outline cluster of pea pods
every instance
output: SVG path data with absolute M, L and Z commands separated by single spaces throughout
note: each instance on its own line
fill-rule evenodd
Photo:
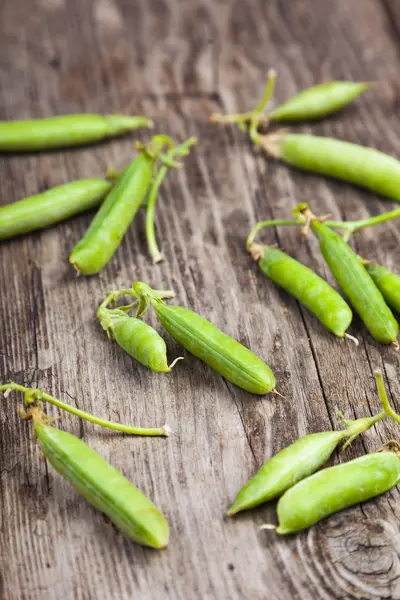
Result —
M 231 516 L 277 498 L 278 526 L 264 525 L 280 534 L 294 533 L 341 509 L 366 500 L 389 490 L 400 481 L 400 459 L 397 444 L 391 441 L 380 451 L 316 472 L 328 459 L 340 442 L 347 439 L 345 445 L 388 415 L 400 424 L 400 417 L 389 405 L 381 373 L 376 372 L 376 381 L 383 410 L 379 414 L 354 421 L 343 420 L 346 429 L 303 436 L 268 460 L 238 494 L 227 514 Z M 255 243 L 255 236 L 263 227 L 294 225 L 316 236 L 323 256 L 335 279 L 373 337 L 380 342 L 397 346 L 398 324 L 389 307 L 400 312 L 400 277 L 354 253 L 347 239 L 357 230 L 400 217 L 400 209 L 359 221 L 343 222 L 315 216 L 306 205 L 298 205 L 292 218 L 257 222 L 247 238 L 247 249 L 264 273 L 310 310 L 330 332 L 341 338 L 345 337 L 358 341 L 347 332 L 352 320 L 351 308 L 339 293 L 313 271 L 279 249 Z M 140 206 L 146 205 L 146 236 L 153 263 L 163 259 L 154 232 L 155 206 L 159 189 L 169 167 L 180 166 L 175 157 L 187 154 L 196 140 L 192 138 L 177 146 L 167 135 L 155 135 L 147 146 L 138 145 L 141 154 L 120 173 L 110 169 L 106 178 L 75 181 L 0 208 L 0 240 L 48 226 L 85 210 L 101 205 L 85 235 L 72 250 L 69 261 L 81 274 L 92 275 L 101 271 L 117 250 Z M 167 374 L 181 357 L 168 364 L 165 340 L 141 318 L 151 307 L 164 328 L 178 343 L 229 381 L 250 393 L 262 395 L 275 391 L 275 377 L 268 365 L 251 351 L 190 309 L 165 303 L 175 294 L 169 290 L 155 290 L 143 282 L 134 282 L 130 288 L 110 291 L 98 308 L 97 315 L 102 328 L 132 357 L 154 372 Z M 239 115 L 212 115 L 211 120 L 237 124 L 267 154 L 297 167 L 361 185 L 400 201 L 400 162 L 376 150 L 336 140 L 281 131 L 268 133 L 269 123 L 301 121 L 321 118 L 339 110 L 368 89 L 371 83 L 331 82 L 305 90 L 265 116 L 265 108 L 274 89 L 275 73 L 270 72 L 263 98 L 255 110 Z M 159 549 L 168 545 L 169 523 L 159 510 L 119 472 L 79 439 L 52 426 L 42 409 L 45 401 L 97 425 L 134 435 L 168 436 L 168 427 L 143 428 L 114 423 L 79 410 L 42 391 L 11 382 L 0 387 L 3 392 L 19 391 L 24 393 L 26 407 L 20 411 L 21 418 L 31 418 L 35 434 L 46 458 L 93 506 L 102 511 L 133 541 Z M 47 119 L 0 123 L 0 152 L 31 151 L 86 144 L 152 124 L 146 117 L 83 115 L 69 115 Z M 119 304 L 120 298 L 129 296 L 129 304 Z M 334 229 L 344 230 L 342 237 Z

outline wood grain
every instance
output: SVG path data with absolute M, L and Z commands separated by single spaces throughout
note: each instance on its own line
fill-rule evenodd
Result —
M 14 394 L 0 404 L 0 599 L 13 600 L 243 599 L 256 600 L 400 598 L 399 490 L 335 516 L 297 537 L 278 539 L 271 533 L 258 533 L 259 524 L 275 520 L 274 506 L 264 506 L 232 521 L 222 515 L 239 488 L 271 454 L 304 433 L 336 427 L 338 407 L 350 418 L 372 414 L 379 409 L 372 373 L 379 366 L 385 371 L 393 404 L 400 410 L 399 354 L 373 342 L 356 318 L 350 332 L 361 340 L 359 348 L 329 336 L 310 314 L 259 274 L 244 249 L 244 238 L 256 219 L 287 216 L 298 201 L 309 201 L 314 211 L 353 219 L 390 209 L 393 204 L 350 186 L 297 172 L 258 156 L 239 132 L 207 122 L 211 112 L 245 110 L 255 105 L 269 67 L 278 69 L 276 103 L 312 83 L 337 78 L 380 80 L 386 82 L 338 115 L 322 123 L 295 128 L 367 144 L 396 155 L 399 136 L 397 75 L 400 61 L 395 2 L 371 0 L 269 1 L 158 0 L 130 2 L 126 0 L 7 0 L 0 5 L 0 118 L 7 119 L 80 111 L 143 112 L 156 120 L 156 128 L 180 140 L 194 134 L 201 140 L 181 169 L 169 172 L 161 193 L 157 216 L 157 231 L 166 260 L 153 268 L 147 256 L 143 215 L 138 216 L 113 260 L 97 278 L 75 278 L 67 262 L 69 251 L 86 229 L 91 215 L 81 216 L 48 230 L 3 243 L 0 249 L 0 379 L 31 383 L 98 415 L 140 425 L 171 424 L 175 434 L 166 440 L 124 437 L 104 431 L 64 414 L 59 426 L 78 435 L 118 467 L 167 514 L 172 528 L 170 549 L 160 554 L 129 543 L 45 464 L 32 438 L 29 425 L 18 420 L 15 409 L 20 399 Z M 106 290 L 127 285 L 136 278 L 158 287 L 173 287 L 179 303 L 196 310 L 265 359 L 275 372 L 282 397 L 255 398 L 231 385 L 187 354 L 169 376 L 152 375 L 108 341 L 95 320 L 95 309 Z M 6 203 L 77 177 L 101 176 L 107 166 L 123 167 L 132 155 L 132 137 L 95 147 L 28 156 L 0 156 L 0 203 Z M 362 232 L 355 240 L 357 251 L 395 269 L 400 259 L 398 223 Z M 314 239 L 302 243 L 295 229 L 279 229 L 262 235 L 329 278 Z M 379 447 L 388 438 L 398 437 L 398 427 L 384 420 L 336 459 L 342 461 Z M 169 356 L 173 359 L 183 351 L 168 339 Z

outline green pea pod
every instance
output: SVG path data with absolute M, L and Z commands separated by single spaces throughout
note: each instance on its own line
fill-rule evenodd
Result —
M 105 308 L 99 310 L 98 315 L 102 326 L 107 332 L 110 338 L 115 340 L 123 350 L 146 367 L 155 372 L 170 372 L 171 370 L 167 362 L 167 350 L 165 342 L 157 331 L 140 319 L 129 316 L 123 311 L 119 309 L 110 310 Z
M 0 122 L 0 152 L 24 152 L 76 146 L 100 141 L 104 139 L 120 135 L 141 127 L 153 127 L 152 121 L 142 116 L 112 115 L 80 114 L 72 114 L 48 118 L 27 120 L 5 121 Z
M 241 511 L 253 508 L 261 504 L 272 500 L 280 496 L 299 481 L 312 474 L 326 462 L 340 442 L 345 438 L 349 438 L 348 443 L 386 416 L 386 411 L 375 416 L 367 418 L 362 418 L 355 421 L 346 421 L 347 429 L 340 431 L 331 431 L 311 434 L 300 437 L 297 441 L 280 451 L 265 463 L 256 474 L 238 493 L 233 504 L 227 512 L 228 517 Z
M 342 464 L 322 470 L 301 481 L 284 493 L 277 505 L 277 510 L 279 525 L 275 531 L 281 535 L 294 533 L 308 528 L 320 520 L 348 507 L 364 502 L 388 491 L 400 482 L 400 459 L 394 452 L 378 452 L 363 456 Z
M 365 266 L 367 271 L 382 294 L 386 302 L 390 307 L 400 313 L 400 277 L 379 264 L 371 264 L 367 263 Z
M 130 539 L 140 544 L 161 550 L 167 546 L 169 534 L 168 522 L 149 499 L 130 483 L 130 481 L 81 440 L 68 433 L 49 426 L 37 419 L 34 423 L 35 433 L 44 454 L 53 467 L 93 506 L 107 515 L 116 526 Z
M 249 392 L 263 395 L 275 389 L 275 378 L 273 373 L 267 365 L 251 351 L 224 333 L 208 321 L 192 311 L 183 307 L 166 305 L 160 298 L 158 294 L 147 285 L 137 281 L 133 286 L 133 290 L 137 297 L 142 300 L 143 310 L 151 303 L 161 323 L 168 333 L 192 354 L 203 361 L 229 381 Z
M 319 242 L 320 248 L 326 262 L 333 275 L 354 308 L 375 340 L 382 343 L 393 343 L 397 346 L 398 324 L 379 290 L 368 273 L 366 269 L 347 242 L 338 234 L 313 217 L 310 224 L 312 230 Z
M 329 284 L 310 269 L 277 248 L 252 244 L 249 249 L 253 259 L 257 261 L 260 268 L 265 275 L 283 288 L 311 311 L 329 331 L 342 338 L 346 335 L 346 331 L 352 320 L 352 313 L 350 308 L 344 300 Z
M 387 197 L 400 201 L 400 161 L 393 157 L 375 149 L 331 138 L 302 134 L 281 133 L 264 136 L 259 136 L 258 140 L 260 145 L 269 156 L 282 160 L 286 163 L 303 170 L 332 177 L 355 184 Z
M 372 85 L 364 82 L 336 81 L 316 85 L 300 92 L 270 112 L 267 117 L 269 121 L 290 122 L 296 122 L 323 118 L 340 110 L 362 94 Z
M 0 207 L 0 241 L 14 236 L 47 227 L 77 214 L 98 206 L 110 191 L 113 184 L 105 180 L 92 178 L 73 181 L 61 186 L 54 187 L 42 193 Z
M 90 225 L 86 233 L 71 252 L 70 261 L 79 273 L 87 275 L 95 274 L 101 271 L 112 257 L 119 246 L 129 226 L 144 200 L 150 185 L 156 157 L 144 150 L 141 155 L 131 162 L 106 198 Z

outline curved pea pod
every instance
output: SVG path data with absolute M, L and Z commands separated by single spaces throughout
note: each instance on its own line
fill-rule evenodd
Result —
M 400 161 L 393 157 L 375 149 L 331 138 L 302 134 L 294 134 L 282 132 L 268 136 L 260 136 L 259 140 L 261 146 L 268 155 L 282 160 L 286 163 L 303 170 L 332 177 L 355 184 L 387 197 L 400 201 Z
M 168 522 L 151 501 L 132 485 L 130 481 L 81 440 L 68 433 L 49 426 L 41 422 L 35 421 L 34 426 L 35 432 L 43 453 L 55 469 L 59 473 L 93 506 L 107 515 L 116 526 L 130 539 L 140 544 L 161 550 L 167 546 L 169 535 Z
M 281 450 L 265 463 L 256 474 L 238 493 L 233 504 L 227 512 L 228 517 L 241 511 L 253 508 L 263 503 L 277 498 L 299 481 L 312 474 L 326 462 L 341 441 L 349 437 L 347 444 L 360 434 L 367 430 L 384 417 L 387 413 L 379 413 L 378 415 L 353 421 L 346 421 L 347 429 L 340 431 L 332 431 L 316 433 L 303 436 L 287 447 Z
M 398 324 L 379 290 L 368 273 L 366 269 L 347 242 L 338 234 L 316 219 L 311 219 L 311 229 L 319 242 L 320 248 L 326 262 L 333 275 L 354 308 L 375 340 L 382 343 L 393 343 L 397 345 Z
M 101 309 L 98 314 L 102 326 L 107 332 L 110 338 L 116 341 L 123 350 L 146 367 L 155 372 L 170 372 L 171 370 L 167 362 L 167 351 L 165 342 L 155 329 L 140 319 L 129 316 L 121 310 L 117 309 L 110 310 L 106 309 Z
M 390 307 L 400 313 L 400 277 L 379 264 L 367 264 L 365 265 L 367 271 L 382 294 L 386 302 Z
M 154 295 L 154 291 L 144 283 L 137 282 L 132 285 L 137 296 L 152 304 L 159 320 L 169 334 L 192 354 L 203 361 L 225 378 L 239 387 L 249 392 L 262 395 L 274 390 L 275 384 L 275 377 L 269 366 L 247 348 L 224 333 L 211 323 L 191 310 L 181 307 L 168 305 Z
M 350 506 L 361 503 L 382 494 L 396 486 L 400 480 L 400 459 L 394 452 L 377 452 L 357 458 L 346 463 L 325 469 L 314 474 L 300 482 L 285 492 L 278 502 L 277 509 L 279 524 L 275 531 L 280 535 L 295 533 L 311 526 L 322 519 Z
M 290 122 L 295 122 L 307 120 L 320 119 L 336 112 L 344 107 L 365 92 L 372 85 L 364 82 L 333 81 L 314 86 L 302 91 L 286 101 L 268 114 L 269 121 Z
M 118 136 L 141 127 L 153 127 L 152 121 L 142 116 L 112 115 L 82 114 L 72 114 L 40 119 L 5 121 L 0 121 L 0 152 L 24 152 L 76 146 L 97 142 L 110 137 Z
M 77 214 L 98 206 L 110 191 L 113 184 L 105 180 L 92 178 L 73 181 L 61 186 L 54 187 L 40 194 L 25 198 L 11 204 L 0 206 L 0 241 L 14 236 L 47 227 Z
M 253 244 L 249 249 L 250 253 L 264 274 L 294 297 L 314 314 L 327 329 L 338 337 L 343 338 L 347 329 L 350 325 L 352 320 L 352 311 L 343 298 L 323 279 L 307 267 L 277 248 Z
M 78 272 L 87 275 L 91 275 L 100 272 L 113 256 L 120 244 L 128 228 L 145 198 L 151 181 L 155 162 L 155 157 L 144 151 L 140 156 L 130 163 L 106 198 L 90 225 L 86 233 L 73 249 L 69 259 Z

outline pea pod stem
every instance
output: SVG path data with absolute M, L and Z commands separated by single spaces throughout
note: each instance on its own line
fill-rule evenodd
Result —
M 258 232 L 263 229 L 268 227 L 277 226 L 299 225 L 298 220 L 290 219 L 275 219 L 271 220 L 267 220 L 259 221 L 252 229 L 250 233 L 247 238 L 246 245 L 247 249 L 249 250 L 254 242 L 254 240 Z
M 375 378 L 379 396 L 382 405 L 386 414 L 398 423 L 400 424 L 400 415 L 394 411 L 394 410 L 390 405 L 385 386 L 382 373 L 379 369 L 375 371 Z
M 152 258 L 153 264 L 163 261 L 163 256 L 159 249 L 156 238 L 155 231 L 155 207 L 157 200 L 160 187 L 168 171 L 169 164 L 164 160 L 162 165 L 157 174 L 153 180 L 147 200 L 146 223 L 146 236 L 149 252 Z M 183 143 L 176 147 L 170 149 L 167 155 L 170 161 L 175 156 L 179 155 L 180 156 L 187 155 L 190 151 L 190 147 L 198 142 L 195 137 L 191 137 Z
M 347 241 L 353 233 L 360 229 L 372 226 L 386 222 L 394 219 L 400 217 L 400 209 L 394 209 L 394 210 L 372 217 L 355 221 L 344 222 L 338 221 L 331 221 L 329 220 L 325 222 L 329 227 L 344 230 L 343 238 Z
M 63 402 L 41 390 L 23 386 L 14 382 L 11 382 L 0 386 L 0 392 L 6 392 L 9 390 L 19 391 L 25 394 L 25 403 L 29 405 L 35 401 L 41 400 L 49 403 L 63 410 L 92 423 L 100 426 L 124 433 L 133 435 L 150 436 L 168 436 L 169 432 L 168 426 L 156 428 L 144 428 L 131 426 L 118 423 L 97 417 Z
M 395 209 L 385 213 L 364 219 L 352 221 L 335 221 L 322 217 L 326 225 L 333 229 L 340 229 L 344 230 L 343 238 L 346 242 L 358 230 L 383 223 L 400 217 L 400 209 Z M 306 220 L 299 215 L 299 208 L 304 209 L 305 205 L 301 204 L 293 211 L 296 215 L 296 219 L 276 219 L 260 221 L 254 226 L 247 237 L 246 246 L 249 251 L 258 232 L 264 228 L 276 226 L 289 226 L 302 225 L 306 224 Z
M 269 69 L 267 76 L 267 80 L 263 95 L 258 105 L 253 110 L 243 113 L 237 114 L 223 115 L 214 113 L 210 117 L 210 121 L 237 124 L 241 130 L 247 130 L 252 141 L 257 146 L 259 142 L 259 135 L 257 131 L 260 126 L 267 125 L 268 119 L 263 113 L 275 89 L 276 75 L 276 71 L 273 69 Z

